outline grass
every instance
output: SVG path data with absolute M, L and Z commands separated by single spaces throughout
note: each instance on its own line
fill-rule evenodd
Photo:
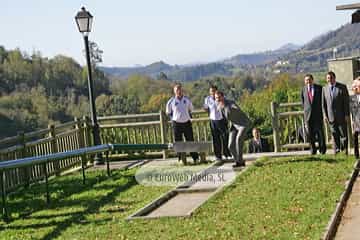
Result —
M 51 205 L 45 206 L 44 185 L 37 185 L 28 190 L 19 192 L 10 196 L 9 203 L 12 220 L 9 224 L 0 221 L 0 239 L 252 239 L 319 239 L 325 228 L 348 179 L 355 161 L 353 157 L 339 156 L 304 157 L 273 159 L 263 159 L 253 165 L 232 184 L 201 207 L 189 218 L 168 218 L 126 221 L 125 218 L 158 196 L 167 191 L 168 187 L 148 187 L 137 185 L 134 176 L 134 170 L 130 171 L 115 172 L 111 178 L 107 178 L 103 172 L 89 172 L 87 184 L 82 186 L 80 173 L 51 180 Z

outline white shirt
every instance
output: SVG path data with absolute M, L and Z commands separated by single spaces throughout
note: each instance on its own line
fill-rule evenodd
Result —
M 172 97 L 167 103 L 166 108 L 166 114 L 170 115 L 172 121 L 183 123 L 187 122 L 191 119 L 190 114 L 193 110 L 193 107 L 192 103 L 188 97 L 184 96 L 183 95 L 180 99 L 176 97 Z
M 224 118 L 219 110 L 218 105 L 216 101 L 213 96 L 208 96 L 207 98 L 206 96 L 204 103 L 204 107 L 205 109 L 209 109 L 209 116 L 210 120 L 220 120 Z

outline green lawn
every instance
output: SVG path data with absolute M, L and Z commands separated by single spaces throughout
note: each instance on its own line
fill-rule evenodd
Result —
M 139 220 L 125 221 L 126 217 L 169 189 L 165 187 L 146 187 L 136 184 L 134 177 L 134 170 L 113 172 L 113 176 L 109 178 L 102 172 L 89 172 L 87 185 L 82 185 L 81 173 L 51 180 L 52 203 L 46 207 L 44 193 L 44 185 L 33 186 L 28 190 L 11 195 L 9 201 L 12 220 L 8 225 L 0 221 L 0 239 L 140 239 L 285 239 L 319 239 L 333 212 L 337 201 L 344 189 L 344 183 L 348 179 L 355 161 L 353 157 L 337 156 L 284 158 L 280 159 L 263 159 L 251 167 L 236 179 L 235 183 L 213 198 L 200 208 L 189 218 L 167 218 L 148 220 Z

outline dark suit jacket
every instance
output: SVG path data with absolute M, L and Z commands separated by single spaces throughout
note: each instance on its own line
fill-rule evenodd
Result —
M 233 128 L 238 129 L 239 127 L 243 127 L 248 128 L 250 125 L 250 120 L 247 115 L 243 112 L 237 104 L 233 101 L 225 99 L 225 102 L 224 107 L 222 110 L 223 115 L 225 118 L 230 124 L 230 128 Z
M 266 139 L 262 138 L 260 138 L 261 145 L 257 144 L 255 140 L 253 139 L 252 138 L 249 142 L 248 149 L 249 153 L 253 153 L 268 152 L 270 151 L 268 141 Z
M 322 100 L 322 88 L 321 86 L 317 84 L 313 84 L 314 92 L 313 101 L 311 102 L 308 95 L 308 87 L 304 86 L 301 92 L 301 97 L 302 103 L 304 110 L 304 117 L 305 123 L 308 127 L 309 126 L 311 122 L 312 125 L 317 124 L 318 126 L 322 126 L 323 122 Z
M 325 115 L 330 123 L 344 124 L 345 122 L 345 117 L 350 115 L 349 106 L 349 94 L 346 85 L 336 82 L 333 96 L 332 98 L 330 93 L 331 91 L 330 86 L 329 84 L 323 87 L 322 102 L 323 107 L 323 111 Z

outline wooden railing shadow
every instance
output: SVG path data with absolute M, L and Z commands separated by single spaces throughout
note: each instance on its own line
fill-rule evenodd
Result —
M 96 189 L 96 185 L 110 179 L 104 175 L 99 175 L 94 178 L 89 178 L 85 186 L 82 183 L 81 178 L 62 179 L 57 178 L 51 183 L 52 192 L 55 192 L 60 189 L 63 191 L 58 197 L 53 197 L 52 201 L 47 208 L 50 210 L 69 206 L 80 205 L 85 209 L 82 211 L 78 211 L 67 213 L 31 216 L 32 214 L 42 210 L 45 200 L 35 199 L 36 200 L 27 199 L 31 197 L 32 191 L 27 191 L 27 197 L 18 202 L 9 204 L 9 205 L 15 213 L 19 213 L 18 219 L 22 218 L 31 219 L 47 219 L 62 216 L 68 217 L 62 221 L 55 220 L 42 224 L 31 224 L 15 226 L 11 224 L 7 226 L 0 226 L 0 230 L 11 229 L 15 229 L 19 230 L 31 228 L 55 227 L 54 229 L 43 237 L 40 239 L 53 239 L 59 236 L 64 231 L 74 223 L 89 224 L 86 220 L 86 216 L 92 214 L 99 212 L 100 208 L 105 205 L 114 201 L 120 193 L 128 190 L 138 184 L 133 174 L 122 171 L 118 171 L 110 177 L 113 182 L 122 178 L 125 182 L 121 185 L 115 184 L 106 185 L 106 188 L 113 189 L 104 196 L 99 199 L 95 199 L 91 197 L 82 198 L 77 200 L 68 200 L 72 195 Z M 33 192 L 36 193 L 43 186 L 34 186 Z M 19 192 L 12 196 L 13 199 L 23 195 Z M 101 220 L 98 222 L 110 221 L 111 218 Z M 26 209 L 27 214 L 22 214 L 20 213 Z M 125 209 L 117 209 L 117 211 L 125 211 Z M 138 202 L 130 202 L 130 204 L 135 204 Z M 125 204 L 129 204 L 128 200 Z M 90 224 L 94 224 L 93 220 Z

